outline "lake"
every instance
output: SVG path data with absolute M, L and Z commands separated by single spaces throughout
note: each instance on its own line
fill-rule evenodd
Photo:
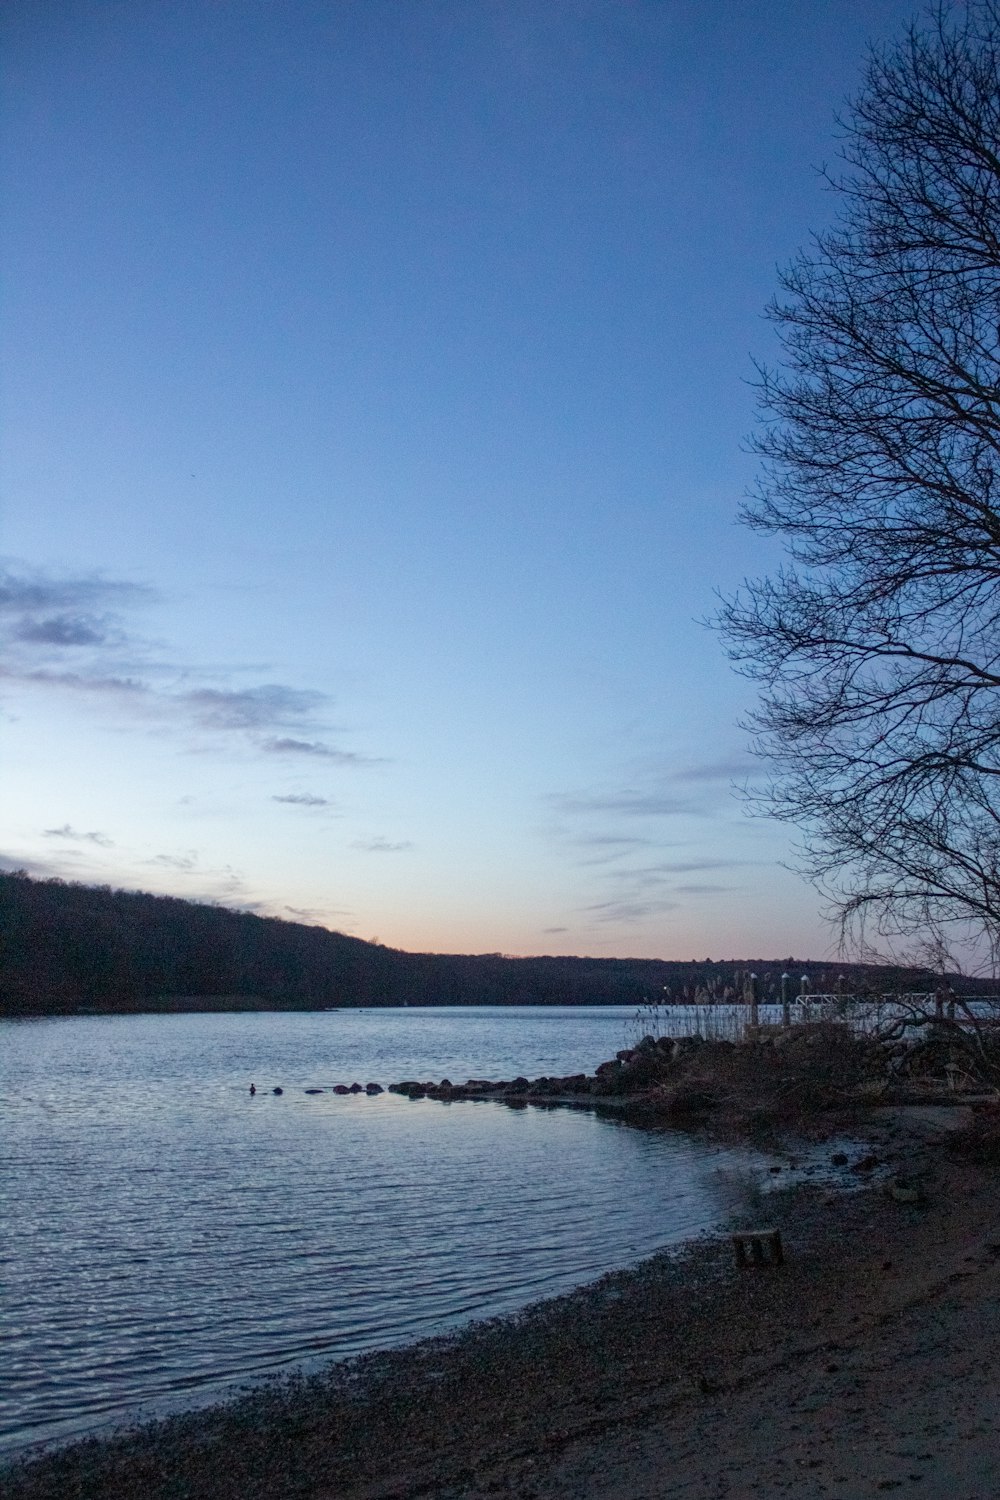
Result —
M 638 1036 L 632 1014 L 622 1008 L 501 1008 L 104 1016 L 0 1021 L 0 1158 L 5 1232 L 0 1264 L 4 1293 L 0 1447 L 7 1451 L 222 1397 L 250 1381 L 442 1332 L 572 1288 L 709 1229 L 737 1207 L 749 1184 L 768 1184 L 767 1160 L 665 1131 L 645 1132 L 586 1111 L 332 1094 L 332 1085 L 588 1072 Z

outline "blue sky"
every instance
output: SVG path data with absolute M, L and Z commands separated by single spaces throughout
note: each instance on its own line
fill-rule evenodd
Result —
M 868 43 L 893 39 L 914 11 L 896 0 L 232 0 L 12 1 L 2 12 L 2 536 L 2 864 L 40 874 L 154 890 L 313 921 L 408 949 L 685 957 L 826 955 L 832 941 L 815 894 L 788 870 L 789 831 L 746 815 L 732 789 L 750 770 L 738 720 L 753 698 L 702 621 L 719 591 L 776 564 L 778 551 L 736 526 L 736 508 L 755 471 L 743 443 L 754 424 L 753 361 L 776 353 L 763 310 L 783 265 L 832 212 L 817 167 L 836 162 L 835 113 L 858 84 Z

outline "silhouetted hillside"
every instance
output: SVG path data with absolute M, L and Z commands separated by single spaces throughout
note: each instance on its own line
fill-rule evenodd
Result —
M 48 880 L 40 882 L 20 873 L 0 875 L 0 1014 L 197 1009 L 312 1009 L 333 1006 L 520 1004 L 617 1004 L 635 1007 L 663 999 L 721 999 L 740 991 L 747 972 L 758 973 L 762 998 L 777 994 L 782 970 L 790 965 L 795 978 L 808 971 L 814 991 L 833 989 L 841 973 L 849 990 L 927 987 L 934 981 L 915 971 L 772 960 L 677 962 L 639 959 L 410 954 L 320 928 L 172 898 Z M 967 992 L 978 986 L 962 981 Z

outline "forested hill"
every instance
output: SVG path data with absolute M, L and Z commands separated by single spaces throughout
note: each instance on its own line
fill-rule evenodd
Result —
M 762 996 L 775 993 L 786 960 L 675 962 L 636 959 L 410 954 L 320 928 L 172 898 L 0 873 L 0 1012 L 5 1015 L 173 1009 L 308 1009 L 336 1006 L 487 1004 L 622 1004 L 636 1007 L 661 999 L 723 998 L 752 968 L 760 975 Z M 927 977 L 905 972 L 810 964 L 798 960 L 793 969 L 796 979 L 807 970 L 815 990 L 830 988 L 844 972 L 850 988 L 926 987 Z

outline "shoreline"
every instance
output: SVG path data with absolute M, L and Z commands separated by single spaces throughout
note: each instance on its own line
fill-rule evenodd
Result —
M 737 1271 L 727 1234 L 701 1239 L 506 1318 L 330 1367 L 318 1375 L 275 1380 L 223 1405 L 201 1408 L 110 1437 L 87 1439 L 2 1466 L 8 1500 L 126 1500 L 188 1500 L 299 1496 L 313 1500 L 402 1500 L 503 1494 L 624 1500 L 661 1494 L 669 1472 L 672 1498 L 774 1493 L 855 1497 L 899 1484 L 922 1485 L 919 1494 L 984 1497 L 1000 1487 L 1000 1439 L 987 1414 L 965 1420 L 991 1384 L 992 1354 L 1000 1322 L 1000 1230 L 992 1212 L 992 1171 L 948 1150 L 941 1128 L 970 1119 L 969 1110 L 874 1110 L 849 1126 L 888 1165 L 923 1185 L 919 1202 L 897 1201 L 876 1187 L 846 1192 L 800 1185 L 767 1196 L 766 1219 L 783 1233 L 785 1266 Z M 889 1463 L 882 1427 L 900 1430 L 929 1391 L 956 1430 L 952 1463 L 985 1463 L 983 1488 L 927 1487 L 944 1462 L 940 1432 Z M 868 1483 L 858 1469 L 867 1431 L 883 1469 Z M 945 1404 L 939 1377 L 949 1358 L 958 1361 Z M 883 1389 L 862 1390 L 874 1368 Z M 949 1330 L 961 1339 L 949 1355 Z

